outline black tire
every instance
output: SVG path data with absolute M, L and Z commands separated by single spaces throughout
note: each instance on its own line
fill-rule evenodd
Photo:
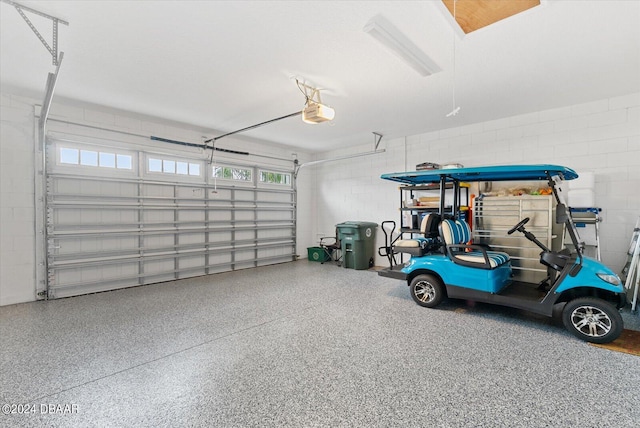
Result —
M 410 290 L 411 296 L 416 303 L 421 306 L 431 308 L 436 306 L 442 301 L 445 296 L 445 291 L 444 284 L 435 276 L 427 274 L 415 276 L 410 283 Z
M 564 307 L 562 317 L 565 328 L 574 335 L 579 338 L 588 342 L 597 343 L 608 343 L 618 338 L 622 332 L 623 326 L 623 320 L 618 310 L 611 304 L 601 299 L 589 297 L 582 297 L 568 302 Z

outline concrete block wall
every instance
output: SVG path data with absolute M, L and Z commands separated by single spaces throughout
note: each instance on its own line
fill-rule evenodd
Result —
M 601 248 L 603 261 L 617 272 L 623 266 L 633 227 L 640 213 L 640 92 L 627 95 L 463 126 L 383 141 L 384 153 L 317 165 L 305 173 L 315 174 L 317 218 L 313 226 L 314 240 L 321 236 L 333 234 L 335 224 L 348 220 L 362 220 L 380 223 L 384 220 L 399 220 L 399 209 L 400 198 L 397 185 L 380 179 L 381 174 L 415 169 L 415 165 L 423 162 L 458 163 L 468 166 L 507 164 L 550 163 L 568 166 L 578 171 L 590 171 L 595 173 L 595 202 L 602 209 Z M 318 154 L 318 160 L 374 150 L 371 143 L 348 149 Z M 378 228 L 377 246 L 382 246 L 384 242 L 382 234 Z M 376 264 L 385 265 L 387 260 L 377 256 Z
M 1 94 L 0 129 L 0 306 L 36 300 L 36 253 L 35 198 L 43 196 L 35 194 L 35 111 L 40 111 L 35 107 L 42 101 L 22 97 L 5 92 Z M 163 143 L 125 134 L 150 135 L 182 141 L 200 142 L 203 135 L 217 135 L 217 132 L 169 121 L 102 107 L 66 101 L 58 102 L 54 99 L 50 116 L 58 121 L 49 121 L 48 132 L 74 134 L 96 139 L 104 139 L 160 149 Z M 297 182 L 298 194 L 298 207 L 297 254 L 306 257 L 306 248 L 311 245 L 311 229 L 313 208 L 312 183 L 309 177 L 301 176 Z M 251 153 L 293 160 L 292 153 L 296 152 L 300 162 L 311 161 L 311 155 L 289 147 L 236 136 L 220 141 L 220 146 Z M 282 167 L 292 163 L 255 157 L 252 162 Z M 203 154 L 201 149 L 185 147 L 182 151 L 186 154 Z M 60 122 L 61 121 L 80 123 L 96 128 L 80 127 Z M 97 128 L 105 128 L 126 133 L 115 133 Z M 176 146 L 166 146 L 172 150 Z
M 35 299 L 35 257 L 34 253 L 35 231 L 34 161 L 34 109 L 32 100 L 9 94 L 1 94 L 0 99 L 0 305 L 17 302 L 30 301 Z
M 334 235 L 336 223 L 353 220 L 381 222 L 388 219 L 399 220 L 398 206 L 400 200 L 396 185 L 379 179 L 380 174 L 415 169 L 415 164 L 427 161 L 442 163 L 456 162 L 469 166 L 511 163 L 557 163 L 582 171 L 594 171 L 596 181 L 596 204 L 603 208 L 604 221 L 601 226 L 601 246 L 604 262 L 619 272 L 624 260 L 632 229 L 640 212 L 640 93 L 633 94 L 465 126 L 454 127 L 436 132 L 382 140 L 383 153 L 322 164 L 301 169 L 298 179 L 298 254 L 305 258 L 307 246 L 316 245 L 319 237 Z M 0 102 L 0 305 L 35 300 L 35 265 L 34 186 L 34 105 L 40 101 L 2 92 Z M 198 141 L 204 131 L 179 124 L 107 109 L 70 103 L 55 103 L 51 111 L 54 117 L 143 134 L 152 134 L 169 138 Z M 291 155 L 291 148 L 243 140 L 233 140 L 234 147 L 256 153 L 287 157 Z M 373 151 L 373 142 L 312 156 L 296 150 L 301 161 L 323 159 Z M 383 244 L 383 234 L 378 230 L 377 247 Z M 385 265 L 385 259 L 377 256 L 376 264 Z M 99 137 L 107 136 L 96 130 L 93 135 Z

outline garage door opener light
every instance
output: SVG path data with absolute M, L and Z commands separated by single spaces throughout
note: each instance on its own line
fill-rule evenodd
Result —
M 302 112 L 302 119 L 305 123 L 316 124 L 333 120 L 335 116 L 335 110 L 321 102 L 320 89 L 308 85 L 296 79 L 296 83 L 301 92 L 304 94 L 306 99 L 305 106 Z

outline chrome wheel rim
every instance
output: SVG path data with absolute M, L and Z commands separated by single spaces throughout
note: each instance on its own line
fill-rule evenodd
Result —
M 416 298 L 420 301 L 424 303 L 428 303 L 434 299 L 436 294 L 435 287 L 427 281 L 420 281 L 415 284 L 414 291 Z
M 592 337 L 601 337 L 607 334 L 612 329 L 612 321 L 607 313 L 596 307 L 584 305 L 574 309 L 571 315 L 571 322 L 575 329 L 587 336 Z

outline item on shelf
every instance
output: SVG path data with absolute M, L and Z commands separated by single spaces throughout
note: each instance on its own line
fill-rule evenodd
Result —
M 417 164 L 416 166 L 416 170 L 427 170 L 440 169 L 441 167 L 439 164 L 427 162 L 423 162 L 425 163 Z
M 594 190 L 590 189 L 573 189 L 568 192 L 567 200 L 569 207 L 595 207 L 595 194 Z
M 577 189 L 589 189 L 593 190 L 595 187 L 595 176 L 593 172 L 578 172 L 578 178 L 574 180 L 568 182 L 570 190 Z
M 441 165 L 441 169 L 448 169 L 459 168 L 463 168 L 465 167 L 461 164 L 457 163 L 447 163 L 449 164 L 445 164 Z
M 547 188 L 540 188 L 531 192 L 531 195 L 541 195 L 543 196 L 552 194 L 552 189 L 549 187 L 545 187 Z

